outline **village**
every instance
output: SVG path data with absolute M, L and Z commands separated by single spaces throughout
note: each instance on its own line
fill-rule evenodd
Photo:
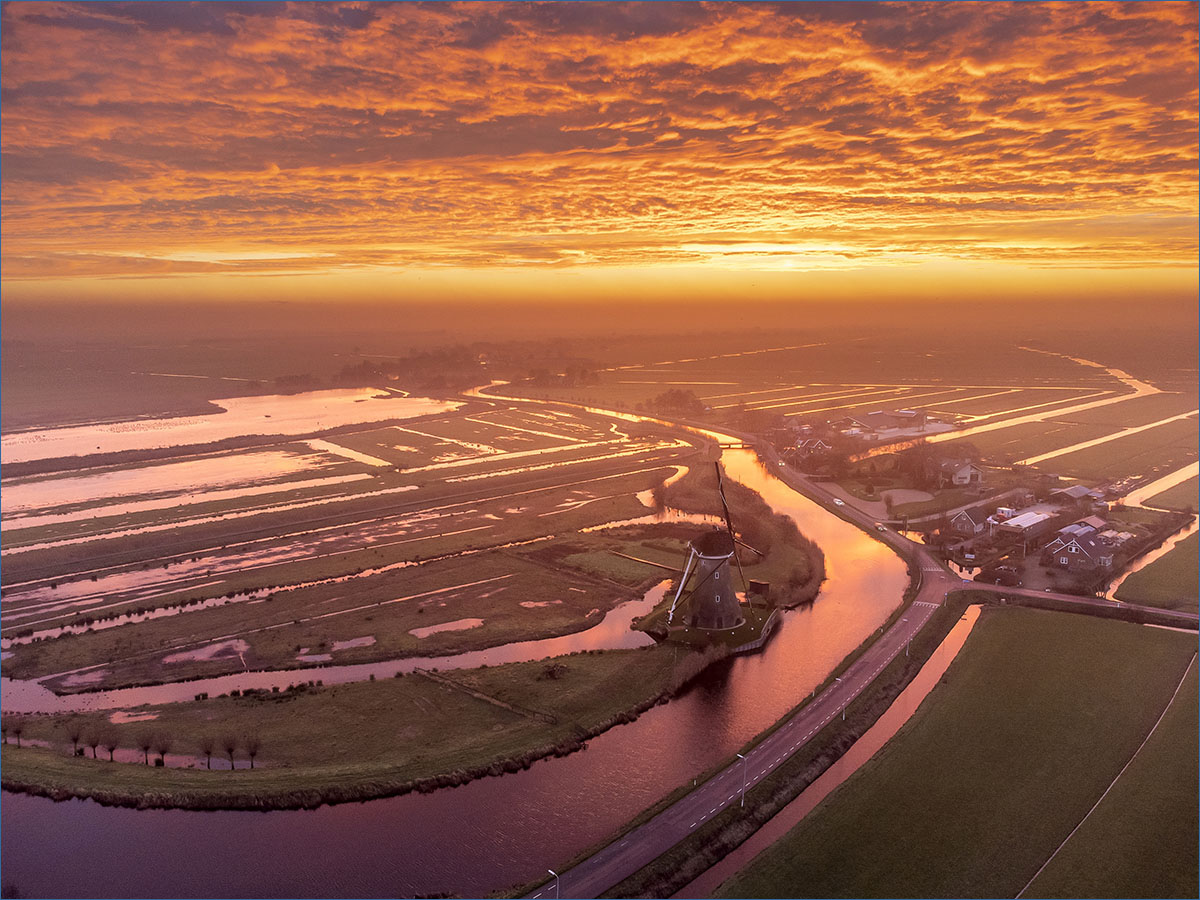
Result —
M 789 417 L 770 423 L 758 422 L 785 464 L 826 486 L 843 503 L 875 516 L 882 527 L 890 527 L 931 547 L 965 577 L 997 584 L 1084 595 L 1102 595 L 1130 562 L 1161 543 L 1188 520 L 1186 513 L 1127 508 L 1120 499 L 1142 479 L 1135 476 L 1095 483 L 987 456 L 966 439 L 929 441 L 933 435 L 949 437 L 958 425 L 951 416 L 936 416 L 919 409 L 882 409 L 824 419 Z

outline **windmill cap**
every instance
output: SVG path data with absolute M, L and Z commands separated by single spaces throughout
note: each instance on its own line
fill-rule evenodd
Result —
M 698 553 L 704 556 L 727 556 L 733 553 L 734 549 L 733 540 L 727 531 L 714 531 L 706 532 L 691 541 L 692 545 Z

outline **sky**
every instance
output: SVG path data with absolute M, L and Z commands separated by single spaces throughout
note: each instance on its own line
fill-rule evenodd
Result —
M 83 298 L 451 298 L 756 297 L 760 299 L 1145 297 L 1194 298 L 1197 279 L 1197 5 L 1193 3 L 303 3 L 8 3 L 2 10 L 2 260 L 5 300 Z

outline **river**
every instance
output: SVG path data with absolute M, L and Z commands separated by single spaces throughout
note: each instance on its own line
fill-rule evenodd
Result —
M 477 896 L 537 877 L 600 840 L 668 792 L 731 755 L 814 689 L 834 666 L 882 624 L 899 604 L 907 580 L 904 563 L 882 544 L 798 494 L 765 470 L 750 450 L 727 450 L 722 458 L 729 476 L 762 494 L 773 508 L 788 515 L 824 549 L 828 579 L 814 605 L 785 613 L 765 651 L 719 664 L 677 699 L 590 740 L 584 752 L 537 762 L 529 770 L 441 791 L 305 811 L 271 813 L 151 811 L 106 808 L 87 801 L 54 802 L 40 798 L 3 794 L 4 882 L 28 896 L 396 896 L 440 892 Z

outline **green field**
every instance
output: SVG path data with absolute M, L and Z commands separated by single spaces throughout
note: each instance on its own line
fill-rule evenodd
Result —
M 988 608 L 940 685 L 895 739 L 794 829 L 721 888 L 720 897 L 848 896 L 1014 896 L 1091 808 L 1138 747 L 1169 700 L 1196 648 L 1196 636 L 1081 616 L 1013 608 Z M 1189 793 L 1190 820 L 1161 825 L 1174 841 L 1186 842 L 1194 856 L 1196 796 Z M 1181 761 L 1194 772 L 1195 754 Z M 1197 895 L 1193 877 L 1184 896 Z
M 1173 487 L 1159 493 L 1146 500 L 1143 505 L 1161 509 L 1188 510 L 1196 511 L 1200 506 L 1200 477 L 1193 477 Z
M 1123 401 L 1068 415 L 1064 419 L 1073 422 L 1128 427 L 1143 425 L 1197 409 L 1197 399 L 1195 394 L 1163 393 Z
M 1193 418 L 1172 422 L 1125 437 L 1117 438 L 1105 443 L 1046 460 L 1037 464 L 1037 468 L 1044 471 L 1095 479 L 1114 479 L 1132 475 L 1152 475 L 1174 471 L 1197 459 L 1197 442 L 1199 435 L 1197 420 Z
M 1050 421 L 1024 423 L 971 436 L 960 441 L 949 441 L 943 445 L 947 453 L 968 444 L 978 449 L 985 459 L 1000 464 L 1006 464 L 1114 433 L 1115 429 L 1109 426 L 1083 425 Z
M 91 687 L 106 687 L 214 676 L 251 668 L 292 668 L 301 665 L 300 656 L 329 654 L 338 665 L 422 655 L 441 655 L 577 631 L 598 623 L 602 614 L 619 602 L 638 597 L 637 586 L 658 579 L 658 570 L 629 562 L 631 578 L 622 585 L 565 566 L 551 567 L 540 558 L 555 549 L 554 543 L 531 545 L 527 559 L 514 551 L 489 551 L 472 555 L 468 573 L 461 558 L 441 560 L 399 570 L 277 592 L 270 601 L 233 603 L 15 647 L 3 670 L 15 678 L 35 678 L 87 666 L 103 665 L 103 675 Z M 584 534 L 562 542 L 561 553 L 589 550 L 608 556 L 613 547 L 641 557 L 644 549 L 640 543 Z M 167 654 L 237 637 L 248 644 L 243 657 L 237 655 L 164 663 Z M 411 630 L 469 618 L 483 619 L 481 627 L 416 637 Z M 374 638 L 368 645 L 337 650 L 334 644 L 366 637 Z
M 1161 724 L 1111 791 L 1024 894 L 1028 897 L 1196 897 L 1198 876 L 1196 845 L 1198 783 L 1196 762 L 1198 753 L 1197 670 L 1194 665 Z
M 1091 388 L 1070 389 L 1059 389 L 1024 390 L 1016 389 L 996 396 L 986 397 L 954 403 L 931 403 L 928 408 L 934 412 L 956 415 L 981 416 L 998 415 L 1026 407 L 1062 401 L 1071 401 L 1095 392 Z M 980 389 L 973 392 L 975 395 L 993 392 Z
M 314 805 L 321 796 L 346 799 L 380 796 L 406 783 L 487 766 L 498 760 L 541 757 L 545 748 L 570 749 L 588 735 L 673 688 L 677 667 L 686 666 L 691 655 L 655 645 L 643 649 L 587 653 L 559 658 L 552 674 L 543 660 L 444 674 L 453 684 L 418 675 L 295 691 L 274 692 L 138 708 L 157 717 L 150 721 L 112 725 L 106 713 L 28 716 L 22 739 L 51 741 L 53 748 L 15 748 L 11 732 L 3 756 L 4 786 L 27 784 L 110 800 L 147 797 L 158 806 Z M 152 732 L 171 737 L 168 768 L 107 761 L 102 747 L 99 759 L 70 757 L 72 724 L 87 732 L 115 733 L 120 748 L 137 748 L 139 735 Z M 203 737 L 221 738 L 232 734 L 244 749 L 246 736 L 258 735 L 263 745 L 251 772 L 243 749 L 236 752 L 238 772 L 207 770 L 201 750 Z M 172 754 L 200 757 L 181 769 Z M 493 703 L 461 688 L 487 695 Z
M 1198 574 L 1200 534 L 1195 533 L 1181 541 L 1164 556 L 1142 569 L 1131 574 L 1121 585 L 1115 595 L 1117 599 L 1129 602 L 1183 610 L 1197 611 L 1200 594 L 1200 580 Z

